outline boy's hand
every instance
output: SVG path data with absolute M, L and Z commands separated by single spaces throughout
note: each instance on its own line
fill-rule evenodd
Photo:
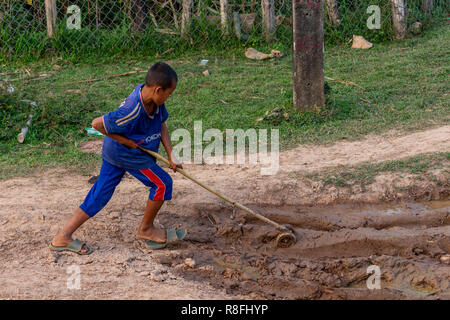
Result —
M 178 160 L 175 160 L 171 158 L 169 158 L 169 162 L 170 164 L 169 166 L 175 173 L 177 168 L 183 169 L 182 163 L 177 161 Z

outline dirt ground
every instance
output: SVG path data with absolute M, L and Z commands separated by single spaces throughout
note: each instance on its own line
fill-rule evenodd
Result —
M 47 246 L 53 236 L 83 200 L 92 185 L 88 180 L 99 172 L 84 176 L 60 169 L 37 173 L 29 177 L 0 181 L 0 252 L 2 259 L 0 266 L 0 299 L 364 299 L 450 299 L 450 208 L 448 167 L 433 171 L 434 179 L 413 180 L 409 175 L 392 173 L 379 175 L 365 190 L 333 187 L 303 178 L 292 173 L 317 171 L 332 166 L 399 159 L 423 153 L 450 150 L 450 125 L 402 136 L 392 133 L 381 136 L 370 136 L 355 142 L 343 141 L 330 146 L 301 147 L 280 153 L 280 171 L 274 176 L 260 176 L 259 168 L 243 165 L 186 165 L 185 170 L 207 184 L 280 224 L 289 224 L 294 229 L 298 242 L 290 248 L 277 248 L 274 243 L 277 231 L 242 211 L 234 209 L 223 201 L 180 175 L 171 173 L 174 180 L 173 200 L 166 203 L 157 219 L 158 224 L 165 227 L 180 227 L 188 229 L 186 240 L 162 250 L 148 251 L 135 238 L 135 231 L 142 217 L 148 193 L 147 189 L 131 176 L 125 176 L 108 205 L 76 233 L 75 237 L 87 242 L 95 251 L 89 256 L 51 252 Z M 381 270 L 381 289 L 368 290 L 366 282 L 371 275 L 366 269 L 374 264 Z M 80 267 L 80 289 L 69 289 L 70 268 L 74 265 Z M 99 152 L 102 140 L 82 146 L 83 150 Z

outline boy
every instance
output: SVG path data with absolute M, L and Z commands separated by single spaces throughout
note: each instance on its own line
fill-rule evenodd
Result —
M 120 105 L 118 109 L 92 121 L 92 127 L 105 135 L 102 151 L 103 162 L 98 179 L 89 192 L 84 201 L 64 227 L 59 231 L 50 244 L 51 249 L 57 251 L 71 251 L 81 254 L 89 254 L 93 251 L 85 244 L 77 240 L 72 240 L 72 235 L 83 223 L 96 214 L 107 204 L 124 174 L 128 172 L 150 188 L 150 193 L 143 219 L 137 230 L 137 238 L 145 240 L 146 247 L 153 249 L 164 248 L 168 243 L 183 239 L 186 234 L 186 230 L 165 230 L 154 228 L 153 222 L 164 201 L 172 198 L 172 180 L 169 174 L 158 166 L 155 159 L 139 149 L 138 145 L 151 150 L 157 152 L 161 141 L 169 157 L 170 167 L 175 173 L 177 168 L 183 168 L 172 157 L 172 148 L 169 133 L 165 122 L 168 116 L 164 103 L 177 86 L 178 78 L 176 72 L 167 64 L 158 62 L 151 67 L 146 75 L 145 84 L 139 84 L 125 101 Z

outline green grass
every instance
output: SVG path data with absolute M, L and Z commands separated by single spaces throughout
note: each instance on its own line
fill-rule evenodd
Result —
M 289 53 L 282 59 L 259 62 L 246 59 L 241 52 L 232 51 L 226 59 L 205 52 L 201 55 L 182 57 L 169 61 L 179 74 L 178 88 L 166 104 L 170 114 L 168 129 L 185 128 L 192 132 L 194 120 L 203 120 L 203 129 L 216 128 L 222 131 L 228 128 L 276 128 L 280 130 L 281 148 L 289 148 L 299 144 L 327 144 L 343 139 L 351 140 L 393 129 L 406 132 L 449 123 L 450 113 L 448 76 L 449 72 L 450 31 L 446 24 L 411 40 L 376 45 L 370 50 L 354 50 L 347 47 L 327 48 L 325 56 L 325 74 L 332 78 L 355 82 L 363 88 L 331 82 L 325 108 L 303 112 L 295 110 L 292 104 L 292 57 Z M 84 128 L 90 126 L 92 119 L 116 108 L 144 78 L 143 73 L 90 83 L 66 84 L 71 82 L 130 71 L 136 68 L 145 69 L 161 58 L 148 59 L 123 58 L 113 63 L 100 60 L 77 64 L 60 59 L 44 60 L 32 65 L 22 65 L 33 74 L 46 73 L 53 76 L 37 81 L 12 81 L 18 92 L 6 101 L 0 101 L 0 119 L 2 126 L 0 138 L 0 178 L 28 174 L 37 168 L 64 167 L 89 171 L 99 164 L 99 157 L 80 152 L 77 147 L 82 142 L 93 138 L 86 136 Z M 17 144 L 16 138 L 31 109 L 19 99 L 28 99 L 37 101 L 33 122 L 24 145 Z M 276 107 L 291 115 L 288 121 L 283 118 L 267 121 L 255 122 Z M 201 73 L 205 68 L 198 65 L 199 59 L 209 59 L 208 69 L 212 75 L 205 77 Z M 9 79 L 22 77 L 24 74 L 8 75 Z M 3 65 L 0 72 L 8 69 Z M 55 65 L 62 66 L 57 71 Z
M 292 175 L 298 176 L 303 175 L 311 180 L 323 182 L 323 186 L 332 185 L 339 187 L 344 187 L 351 188 L 355 186 L 360 186 L 364 191 L 366 186 L 375 182 L 375 177 L 380 174 L 392 172 L 410 174 L 415 177 L 419 177 L 430 174 L 427 172 L 432 169 L 439 169 L 450 164 L 450 152 L 443 153 L 438 152 L 436 153 L 423 154 L 399 160 L 385 161 L 377 163 L 367 163 L 355 166 L 340 166 L 326 169 L 320 172 L 315 172 L 310 174 L 292 173 Z M 429 178 L 433 180 L 434 176 Z

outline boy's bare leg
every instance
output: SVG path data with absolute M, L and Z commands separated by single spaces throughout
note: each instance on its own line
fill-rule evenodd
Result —
M 63 247 L 69 245 L 73 240 L 72 235 L 82 224 L 90 218 L 84 211 L 78 208 L 66 224 L 57 234 L 52 241 L 52 245 L 56 247 Z M 84 244 L 81 250 L 83 253 L 87 252 L 87 248 Z
M 166 231 L 162 229 L 158 229 L 154 227 L 153 222 L 156 216 L 164 202 L 163 200 L 155 201 L 148 199 L 147 205 L 143 219 L 137 231 L 137 237 L 140 238 L 149 240 L 157 242 L 165 242 L 167 237 Z

